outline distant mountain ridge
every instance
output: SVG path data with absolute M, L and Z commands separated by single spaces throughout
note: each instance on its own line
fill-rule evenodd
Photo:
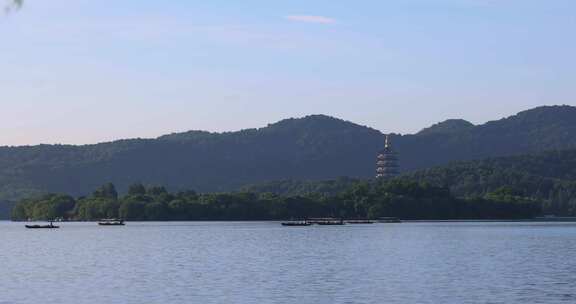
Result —
M 576 107 L 568 106 L 545 106 L 521 112 L 506 118 L 471 127 L 467 127 L 459 132 L 434 132 L 427 134 L 406 135 L 396 139 L 398 149 L 402 155 L 404 170 L 410 170 L 419 169 L 447 163 L 451 161 L 480 159 L 489 157 L 508 156 L 552 150 L 570 149 L 576 147 Z
M 257 129 L 248 129 L 236 132 L 214 133 L 198 131 L 171 134 L 152 139 L 133 139 L 83 146 L 57 145 L 44 145 L 21 147 L 0 147 L 0 200 L 15 200 L 35 193 L 48 192 L 59 192 L 82 195 L 106 182 L 113 182 L 122 192 L 133 182 L 166 185 L 173 189 L 193 189 L 204 192 L 236 190 L 245 185 L 275 180 L 322 180 L 345 176 L 353 178 L 368 178 L 373 176 L 376 152 L 383 146 L 383 133 L 374 129 L 324 115 L 313 115 L 300 118 L 291 118 Z M 547 106 L 525 111 L 509 117 L 475 126 L 460 120 L 445 122 L 413 135 L 393 135 L 393 143 L 400 155 L 402 170 L 407 171 L 432 167 L 454 161 L 523 154 L 552 150 L 576 148 L 576 108 L 569 106 Z
M 474 127 L 474 124 L 462 119 L 449 119 L 424 129 L 417 133 L 417 135 L 421 135 L 444 134 L 455 134 L 463 132 L 468 130 Z
M 0 147 L 0 191 L 9 199 L 20 198 L 23 192 L 51 191 L 70 193 L 80 195 L 106 181 L 112 181 L 121 189 L 136 181 L 152 184 L 165 184 L 175 188 L 197 189 L 203 191 L 224 191 L 237 188 L 247 183 L 278 179 L 284 177 L 322 179 L 343 173 L 362 177 L 372 170 L 372 161 L 367 162 L 364 168 L 346 160 L 349 156 L 373 159 L 373 150 L 378 149 L 381 142 L 381 135 L 379 131 L 323 115 L 314 115 L 298 119 L 287 119 L 260 129 L 248 129 L 236 132 L 214 133 L 195 131 L 172 134 L 153 139 L 131 139 L 93 145 L 78 146 L 64 145 L 44 145 L 24 147 Z

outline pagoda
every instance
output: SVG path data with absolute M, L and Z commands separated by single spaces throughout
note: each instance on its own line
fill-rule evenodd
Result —
M 393 149 L 391 145 L 391 137 L 388 135 L 386 135 L 384 149 L 379 152 L 377 158 L 377 163 L 376 178 L 391 179 L 399 174 L 398 167 L 398 162 L 397 153 Z

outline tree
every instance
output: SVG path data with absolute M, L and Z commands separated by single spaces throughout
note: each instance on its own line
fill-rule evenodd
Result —
M 162 194 L 166 194 L 167 192 L 166 188 L 162 186 L 151 186 L 153 187 L 149 187 L 147 191 L 147 194 L 154 196 L 158 196 Z
M 141 183 L 137 183 L 130 185 L 128 191 L 128 195 L 144 195 L 146 194 L 146 190 L 145 186 Z
M 112 183 L 108 183 L 103 185 L 93 192 L 93 197 L 98 198 L 104 198 L 116 200 L 118 198 L 118 194 L 115 187 Z
M 28 219 L 28 215 L 25 207 L 24 204 L 18 204 L 13 208 L 11 216 L 12 219 L 17 221 L 26 220 Z
M 110 183 L 99 187 L 92 196 L 81 198 L 77 200 L 67 195 L 50 194 L 20 201 L 15 207 L 12 214 L 14 220 L 24 220 L 28 219 L 43 220 L 59 218 L 72 218 L 80 220 L 90 220 L 119 217 L 128 220 L 259 220 L 321 217 L 364 218 L 376 218 L 384 216 L 391 216 L 407 219 L 495 219 L 530 218 L 541 214 L 541 203 L 526 197 L 514 195 L 513 189 L 501 188 L 487 195 L 473 199 L 457 199 L 445 188 L 404 180 L 392 180 L 390 181 L 366 181 L 351 184 L 347 189 L 333 195 L 315 192 L 298 195 L 281 195 L 270 193 L 236 192 L 199 194 L 193 191 L 186 191 L 175 194 L 169 193 L 164 187 L 154 187 L 142 195 L 142 185 L 132 187 L 131 193 L 119 198 L 114 186 Z M 572 202 L 565 208 L 572 208 L 576 202 Z M 320 190 L 324 182 L 318 182 Z
M 130 220 L 145 220 L 145 209 L 146 203 L 130 200 L 126 200 L 121 203 L 119 210 L 119 217 L 123 219 Z
M 167 220 L 169 219 L 168 215 L 169 215 L 168 207 L 166 204 L 159 202 L 152 202 L 154 203 L 147 204 L 145 207 L 144 212 L 147 220 Z

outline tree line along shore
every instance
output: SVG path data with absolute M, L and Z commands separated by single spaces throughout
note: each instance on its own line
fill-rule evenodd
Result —
M 342 190 L 335 193 L 311 192 L 299 194 L 278 194 L 267 192 L 198 193 L 194 191 L 169 192 L 164 186 L 146 186 L 140 183 L 132 184 L 124 195 L 119 195 L 112 182 L 101 186 L 88 196 L 76 197 L 65 194 L 45 194 L 19 201 L 12 210 L 11 218 L 15 221 L 60 219 L 65 220 L 90 221 L 106 218 L 119 218 L 131 221 L 176 221 L 199 220 L 273 220 L 302 219 L 316 217 L 327 217 L 353 219 L 374 219 L 382 217 L 395 217 L 408 220 L 490 219 L 527 219 L 542 215 L 542 205 L 535 200 L 515 195 L 509 189 L 501 188 L 482 197 L 458 198 L 452 195 L 448 188 L 435 186 L 425 183 L 398 179 L 389 181 L 369 180 L 353 180 Z

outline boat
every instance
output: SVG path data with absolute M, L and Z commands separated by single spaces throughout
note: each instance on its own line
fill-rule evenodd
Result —
M 343 225 L 345 224 L 343 219 L 333 218 L 310 218 L 312 219 L 308 219 L 308 222 L 313 224 L 322 225 Z
M 284 226 L 293 227 L 310 226 L 313 224 L 307 221 L 291 221 L 289 222 L 282 222 L 281 225 Z
M 24 226 L 28 229 L 57 229 L 61 227 L 54 225 L 51 221 L 49 225 L 26 225 Z
M 325 222 L 318 222 L 315 224 L 320 225 L 326 226 L 331 225 L 344 225 L 346 224 L 342 221 L 327 221 Z
M 98 225 L 103 226 L 124 226 L 125 224 L 123 220 L 119 219 L 104 219 L 99 222 L 98 221 Z
M 323 221 L 317 221 L 316 224 L 321 225 L 345 225 L 345 222 L 342 220 L 325 220 Z
M 373 224 L 374 222 L 375 221 L 364 219 L 360 219 L 362 220 L 347 220 L 346 223 L 349 224 Z

